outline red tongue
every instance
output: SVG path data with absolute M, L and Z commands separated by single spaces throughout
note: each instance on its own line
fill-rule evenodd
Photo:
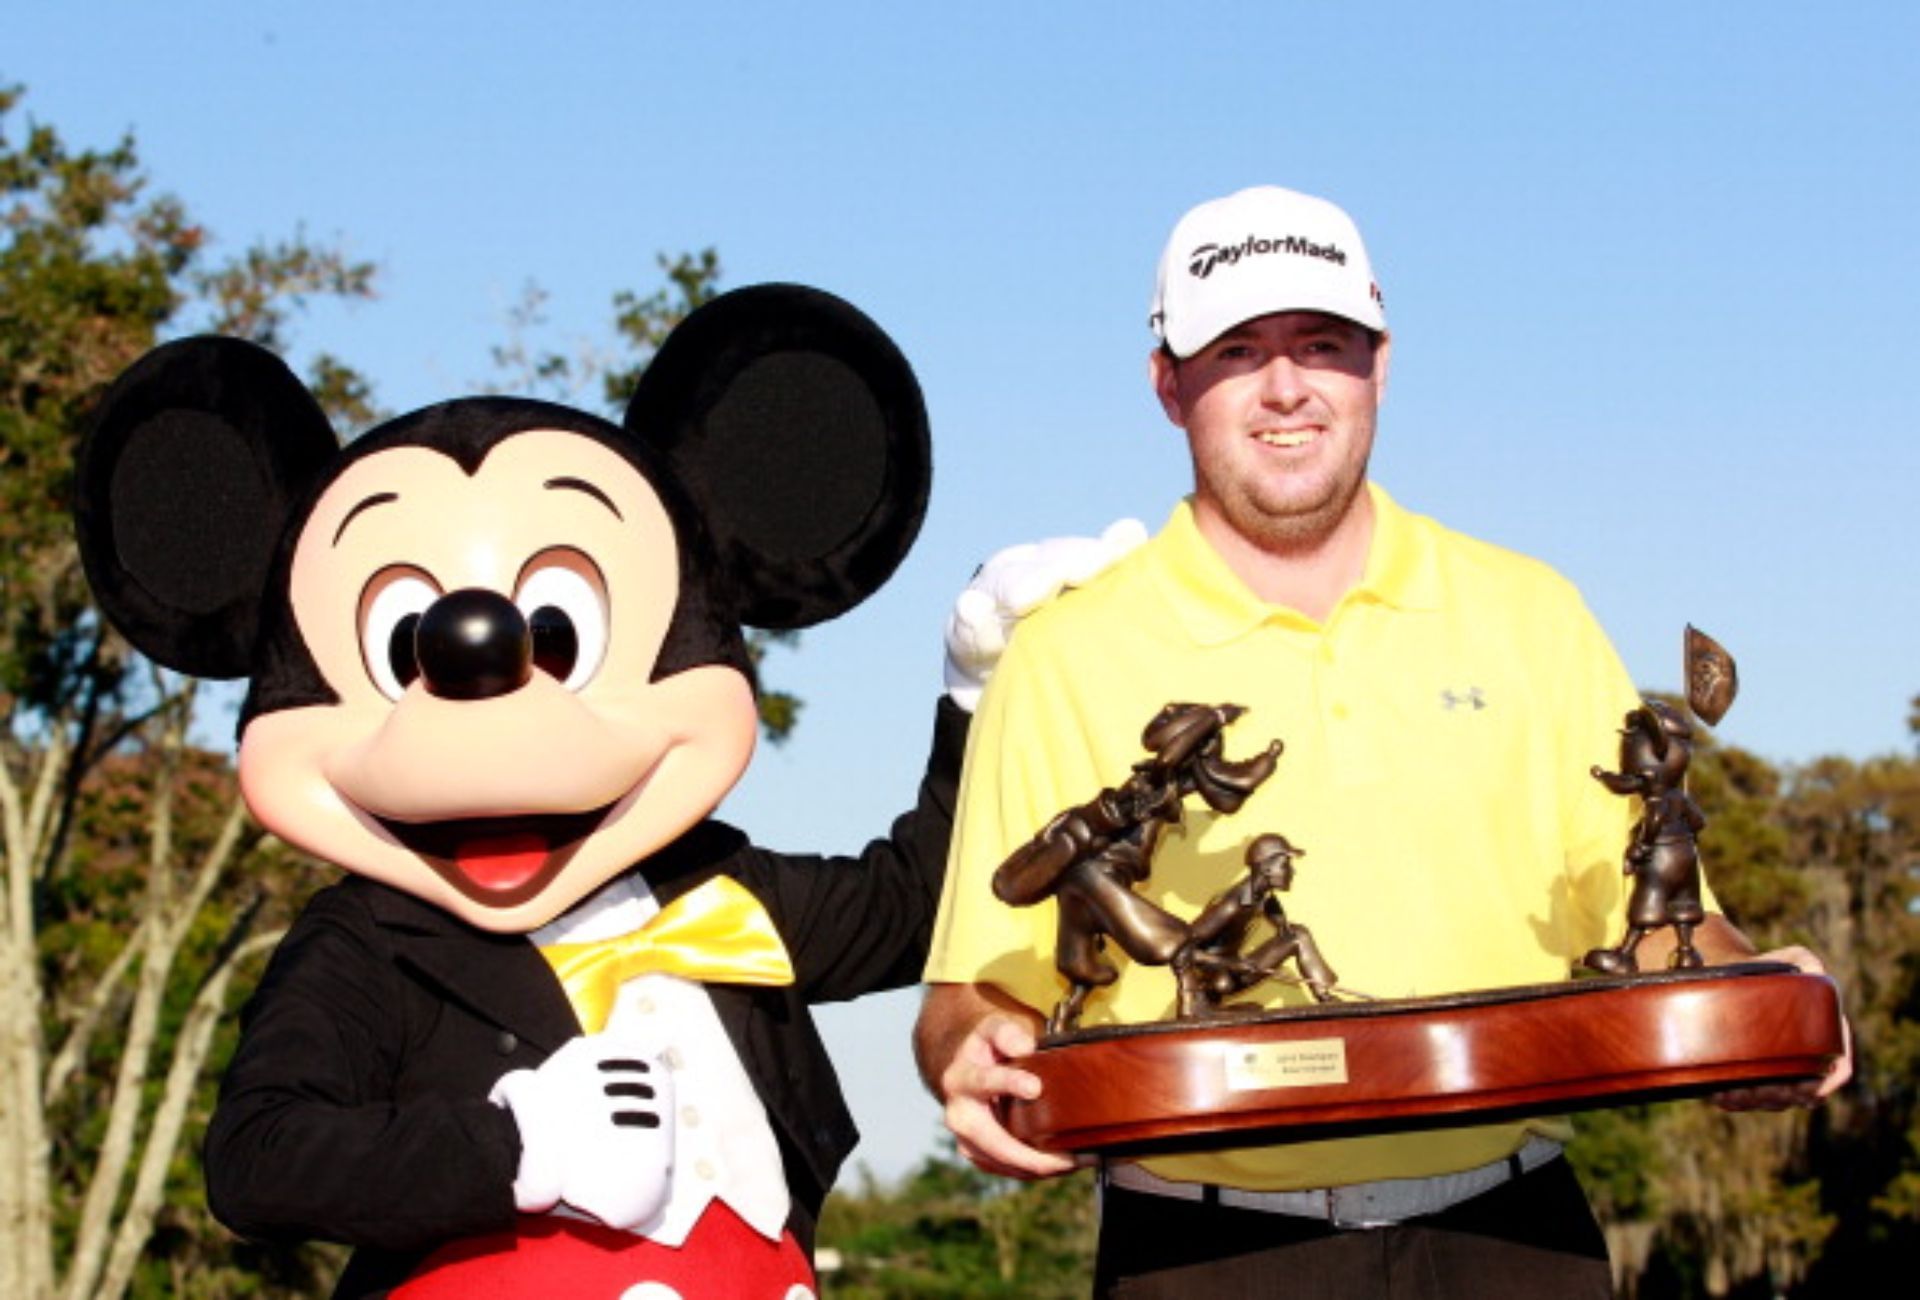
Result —
M 549 846 L 542 836 L 525 832 L 479 837 L 461 842 L 456 849 L 455 864 L 462 873 L 482 888 L 497 891 L 511 890 L 531 879 L 546 861 Z

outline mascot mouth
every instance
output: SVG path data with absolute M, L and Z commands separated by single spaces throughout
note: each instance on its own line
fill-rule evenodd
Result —
M 414 824 L 381 817 L 377 820 L 401 844 L 427 861 L 437 873 L 474 900 L 493 905 L 512 905 L 536 896 L 570 859 L 575 848 L 600 825 L 613 805 L 609 804 L 583 813 L 460 819 Z

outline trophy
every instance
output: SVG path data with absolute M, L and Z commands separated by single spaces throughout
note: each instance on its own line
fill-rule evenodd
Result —
M 1013 907 L 1055 900 L 1058 920 L 1056 963 L 1068 990 L 1050 1014 L 1039 1049 L 1021 1063 L 1043 1081 L 1040 1098 L 1012 1102 L 1008 1125 L 1023 1140 L 1046 1149 L 1131 1154 L 1461 1123 L 1818 1078 L 1844 1049 L 1841 1013 L 1833 982 L 1783 963 L 1752 961 L 1707 968 L 1691 939 L 1703 917 L 1697 835 L 1706 822 L 1684 786 L 1694 732 L 1677 708 L 1650 699 L 1624 718 L 1619 771 L 1591 770 L 1610 792 L 1642 801 L 1622 862 L 1632 884 L 1622 942 L 1586 953 L 1579 980 L 1390 1000 L 1343 988 L 1307 925 L 1287 915 L 1282 898 L 1305 851 L 1271 828 L 1248 835 L 1242 873 L 1187 920 L 1141 895 L 1163 830 L 1181 823 L 1189 798 L 1230 817 L 1278 770 L 1284 746 L 1277 738 L 1242 760 L 1226 757 L 1226 730 L 1246 714 L 1234 704 L 1169 703 L 1144 728 L 1142 758 L 1123 782 L 1056 816 L 995 871 L 995 895 Z M 1119 973 L 1105 955 L 1110 944 L 1141 967 L 1164 967 L 1175 991 L 1173 1018 L 1158 1023 L 1080 1027 L 1082 1011 Z M 1710 636 L 1686 628 L 1688 704 L 1697 719 L 1717 724 L 1738 690 L 1734 660 Z M 1229 1000 L 1270 980 L 1304 986 L 1313 1001 L 1274 1009 Z M 1672 927 L 1676 941 L 1669 970 L 1640 972 L 1635 950 L 1651 932 Z

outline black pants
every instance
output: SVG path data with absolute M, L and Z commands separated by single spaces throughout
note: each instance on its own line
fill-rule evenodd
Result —
M 1280 1297 L 1290 1300 L 1528 1300 L 1535 1297 L 1607 1299 L 1612 1292 L 1605 1242 L 1577 1181 L 1564 1159 L 1553 1159 L 1534 1171 L 1441 1212 L 1385 1228 L 1341 1229 L 1312 1219 L 1202 1204 L 1107 1186 L 1104 1192 L 1094 1295 L 1115 1300 L 1231 1300 Z

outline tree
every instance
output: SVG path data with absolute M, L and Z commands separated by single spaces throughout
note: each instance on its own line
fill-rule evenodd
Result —
M 1920 771 L 1920 759 L 1887 756 L 1863 760 L 1824 758 L 1791 774 L 1780 813 L 1795 859 L 1811 864 L 1825 881 L 1810 907 L 1795 919 L 1795 932 L 1821 935 L 1845 990 L 1858 1053 L 1857 1080 L 1818 1121 L 1811 1135 L 1817 1167 L 1835 1172 L 1823 1182 L 1823 1200 L 1840 1218 L 1828 1251 L 1809 1274 L 1810 1283 L 1831 1292 L 1871 1291 L 1877 1271 L 1896 1266 L 1920 1250 L 1920 1033 Z
M 1701 845 L 1718 896 L 1729 915 L 1764 948 L 1799 942 L 1824 955 L 1844 994 L 1858 1057 L 1856 1081 L 1816 1113 L 1726 1115 L 1694 1102 L 1583 1115 L 1572 1154 L 1594 1196 L 1628 1295 L 1713 1295 L 1872 1292 L 1875 1277 L 1920 1246 L 1920 924 L 1920 759 L 1890 757 L 1861 762 L 1832 756 L 1785 770 L 1741 749 L 1717 746 L 1707 738 L 1696 751 L 1691 788 L 1710 821 Z
M 953 1157 L 950 1142 L 947 1154 L 929 1157 L 895 1187 L 881 1186 L 865 1171 L 858 1191 L 835 1191 L 824 1208 L 819 1231 L 822 1295 L 833 1300 L 986 1300 L 991 1297 L 1028 1300 L 1085 1296 L 1091 1275 L 1096 1216 L 1090 1173 L 1026 1184 L 1006 1184 Z
M 299 237 L 209 264 L 209 238 L 176 199 L 151 196 L 131 137 L 106 150 L 71 150 L 52 127 L 16 117 L 22 91 L 0 88 L 0 611 L 0 839 L 5 845 L 6 897 L 0 936 L 0 1293 L 19 1297 L 122 1295 L 158 1217 L 237 978 L 276 940 L 293 860 L 246 821 L 228 765 L 188 743 L 198 693 L 191 685 L 138 666 L 92 611 L 66 520 L 76 433 L 101 386 L 165 333 L 201 327 L 282 345 L 290 314 L 313 296 L 368 297 L 373 269 Z M 345 364 L 323 357 L 315 381 L 347 420 L 370 414 L 365 383 Z

